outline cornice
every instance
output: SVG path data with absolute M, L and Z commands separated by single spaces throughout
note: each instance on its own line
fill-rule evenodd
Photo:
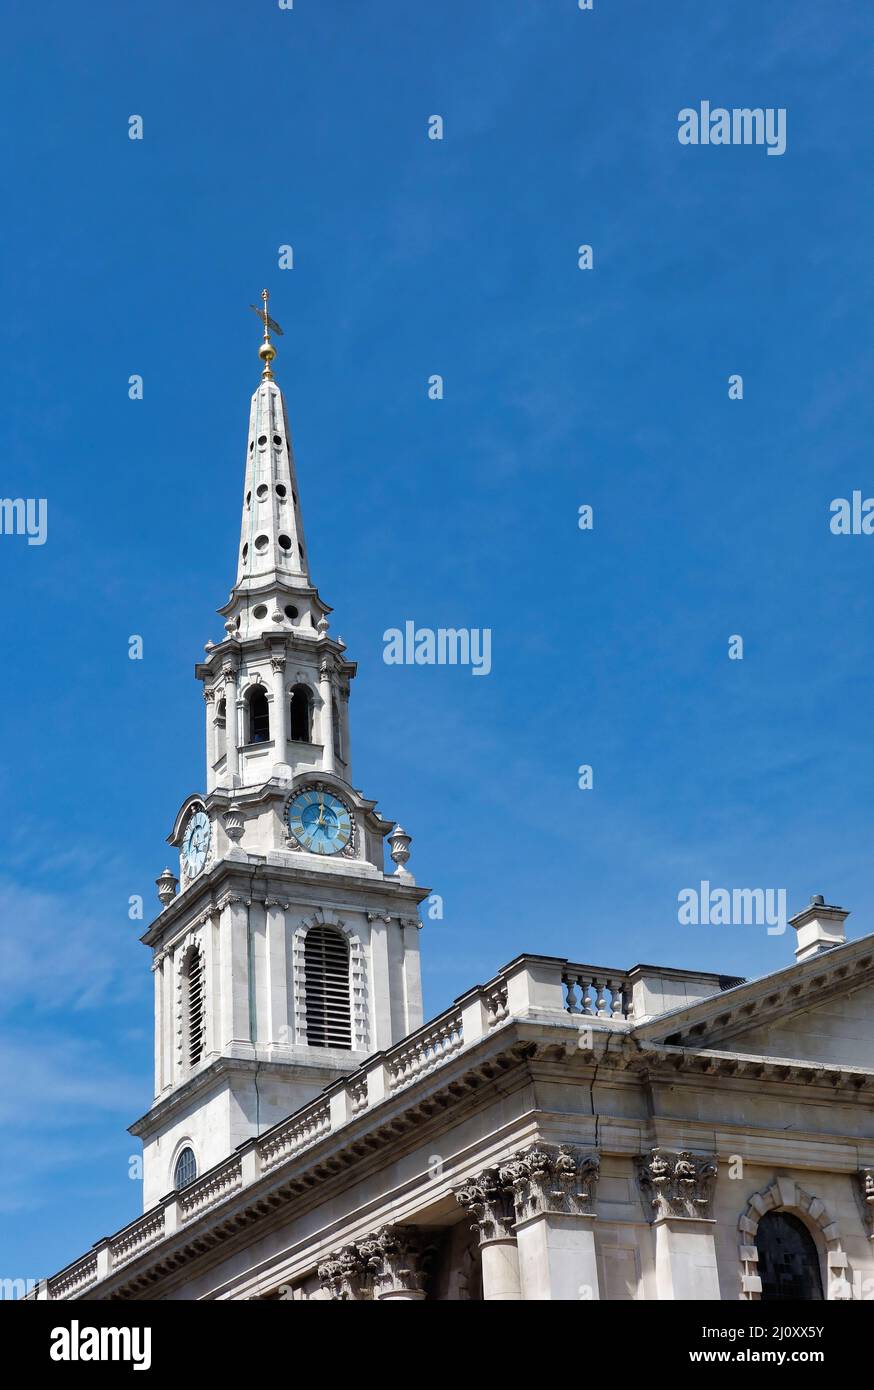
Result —
M 286 864 L 269 861 L 263 856 L 250 855 L 245 859 L 220 859 L 173 899 L 150 924 L 140 939 L 146 945 L 155 946 L 174 928 L 184 929 L 217 914 L 235 897 L 239 900 L 263 903 L 267 897 L 289 898 L 290 905 L 296 906 L 296 890 L 318 888 L 322 891 L 362 895 L 361 908 L 367 910 L 367 900 L 381 893 L 405 910 L 391 915 L 416 916 L 419 904 L 429 896 L 431 889 L 413 884 L 371 867 L 372 873 L 357 872 L 355 860 L 343 860 L 343 868 L 332 868 L 329 876 L 317 868 L 309 869 L 298 863 Z M 348 909 L 350 903 L 342 901 L 343 908 Z
M 157 1098 L 150 1109 L 128 1127 L 128 1133 L 142 1139 L 168 1120 L 177 1111 L 185 1108 L 204 1090 L 212 1088 L 218 1079 L 249 1076 L 263 1078 L 299 1079 L 311 1083 L 320 1079 L 325 1082 L 325 1092 L 340 1084 L 335 1067 L 316 1068 L 310 1060 L 303 1062 L 215 1055 L 194 1075 L 168 1093 Z M 353 1071 L 360 1065 L 361 1053 L 346 1052 Z
M 806 1089 L 817 1087 L 833 1093 L 846 1092 L 857 1095 L 863 1092 L 874 1093 L 874 1066 L 870 1068 L 833 1063 L 818 1063 L 800 1059 L 782 1058 L 669 1044 L 638 1041 L 635 1053 L 628 1061 L 629 1070 L 645 1073 L 652 1079 L 661 1074 L 673 1081 L 680 1074 L 694 1080 L 703 1077 L 732 1080 L 755 1085 L 765 1082 L 775 1082 L 783 1088 L 795 1083 Z
M 691 1047 L 723 1042 L 760 1025 L 808 1011 L 827 1001 L 835 995 L 858 987 L 874 978 L 874 935 L 868 935 L 758 979 L 740 984 L 692 1005 L 684 1006 L 635 1025 L 632 1032 L 642 1040 L 669 1040 Z

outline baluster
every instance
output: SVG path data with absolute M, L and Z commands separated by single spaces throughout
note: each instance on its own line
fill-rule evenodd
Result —
M 607 1017 L 607 1001 L 605 997 L 605 987 L 606 981 L 601 981 L 596 976 L 594 982 L 597 994 L 596 1005 L 596 1015 L 599 1017 Z
M 613 1019 L 622 1019 L 622 987 L 620 981 L 608 980 L 607 985 L 611 993 L 611 1008 L 610 1017 Z
M 579 982 L 581 987 L 581 991 L 583 995 L 581 1012 L 588 1016 L 593 1016 L 594 1012 L 592 1005 L 591 987 L 594 983 L 594 980 L 584 979 L 581 977 Z

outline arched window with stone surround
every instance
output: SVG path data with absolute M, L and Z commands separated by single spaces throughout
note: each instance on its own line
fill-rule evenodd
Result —
M 824 1299 L 819 1256 L 814 1240 L 804 1223 L 799 1217 L 788 1211 L 769 1211 L 762 1215 L 756 1232 L 755 1243 L 758 1254 L 758 1271 L 762 1286 L 760 1297 L 762 1301 L 820 1301 Z
M 302 684 L 297 684 L 291 689 L 289 735 L 291 740 L 296 742 L 311 743 L 312 739 L 312 696 L 308 687 Z
M 265 688 L 259 684 L 255 684 L 249 691 L 247 697 L 247 741 L 251 744 L 259 743 L 268 741 L 270 737 L 270 727 L 269 706 Z
M 195 1155 L 191 1147 L 186 1146 L 179 1154 L 175 1164 L 173 1185 L 176 1190 L 184 1188 L 197 1178 L 197 1167 Z
M 349 946 L 344 933 L 331 925 L 317 925 L 307 931 L 304 944 L 304 962 L 307 1044 L 317 1047 L 352 1048 L 352 1031 Z

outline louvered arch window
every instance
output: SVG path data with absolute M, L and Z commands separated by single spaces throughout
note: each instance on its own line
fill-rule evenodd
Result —
M 185 1147 L 180 1153 L 175 1164 L 174 1175 L 174 1187 L 178 1190 L 185 1187 L 195 1180 L 197 1173 L 197 1167 L 194 1152 L 190 1147 Z
M 186 966 L 186 999 L 185 1042 L 189 1067 L 196 1065 L 202 1056 L 204 1045 L 204 978 L 202 953 L 197 946 L 193 946 L 188 954 Z
M 312 1046 L 352 1049 L 349 952 L 347 940 L 341 931 L 331 925 L 310 928 L 305 939 L 305 954 L 306 1014 L 307 1042 Z

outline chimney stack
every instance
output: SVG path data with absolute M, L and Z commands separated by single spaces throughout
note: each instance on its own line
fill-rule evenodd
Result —
M 850 912 L 840 907 L 826 904 L 822 895 L 813 895 L 807 906 L 789 920 L 797 934 L 796 959 L 799 963 L 844 943 L 846 939 L 843 925 Z

